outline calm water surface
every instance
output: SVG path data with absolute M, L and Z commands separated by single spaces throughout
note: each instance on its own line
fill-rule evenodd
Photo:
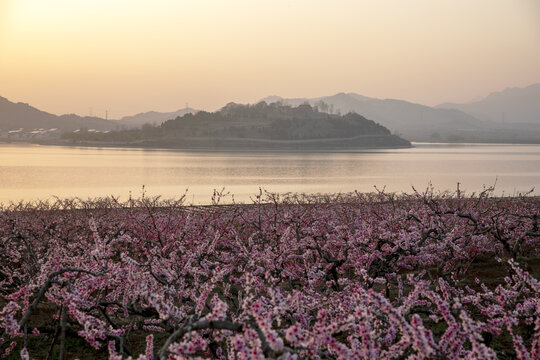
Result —
M 126 200 L 130 193 L 139 197 L 143 184 L 148 194 L 171 198 L 180 196 L 188 189 L 188 203 L 208 203 L 214 189 L 224 188 L 235 196 L 235 200 L 246 202 L 262 188 L 274 192 L 333 193 L 355 191 L 373 191 L 375 186 L 398 192 L 410 192 L 413 186 L 423 190 L 430 182 L 439 190 L 454 189 L 459 181 L 463 190 L 480 191 L 485 186 L 496 184 L 497 194 L 510 194 L 527 191 L 540 184 L 540 145 L 426 144 L 416 144 L 412 149 L 382 150 L 341 153 L 236 153 L 192 152 L 164 150 L 94 148 L 1 144 L 0 149 L 0 202 L 45 199 L 55 196 L 83 198 L 114 195 Z

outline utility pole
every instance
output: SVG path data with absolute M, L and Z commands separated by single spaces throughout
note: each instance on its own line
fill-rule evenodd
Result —
M 106 110 L 105 119 L 108 120 L 108 110 Z

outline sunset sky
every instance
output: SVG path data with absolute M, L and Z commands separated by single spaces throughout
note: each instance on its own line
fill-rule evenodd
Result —
M 339 92 L 353 92 L 372 97 L 397 98 L 429 105 L 448 101 L 465 102 L 507 87 L 524 86 L 540 81 L 540 1 L 536 0 L 324 0 L 153 0 L 0 0 L 0 95 L 14 101 L 22 101 L 49 112 L 88 115 L 92 107 L 94 115 L 103 116 L 106 108 L 113 118 L 149 110 L 171 111 L 188 106 L 214 111 L 229 102 L 252 103 L 265 96 L 310 97 L 329 95 Z

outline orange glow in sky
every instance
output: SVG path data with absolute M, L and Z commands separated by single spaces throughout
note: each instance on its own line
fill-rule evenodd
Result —
M 215 110 L 229 102 L 251 103 L 271 94 L 289 97 L 311 97 L 329 95 L 339 92 L 356 92 L 370 97 L 395 98 L 431 105 L 447 101 L 464 102 L 507 87 L 528 85 L 540 81 L 540 2 L 536 0 L 376 0 L 184 0 L 180 1 L 106 0 L 0 0 L 0 95 L 14 101 L 22 101 L 55 114 L 72 113 L 87 115 L 91 106 L 96 116 L 108 109 L 113 118 L 148 110 L 171 111 L 189 105 L 198 109 Z

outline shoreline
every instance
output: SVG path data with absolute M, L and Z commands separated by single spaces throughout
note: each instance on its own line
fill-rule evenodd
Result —
M 44 140 L 12 139 L 0 138 L 0 145 L 13 145 L 17 144 L 24 145 L 58 146 L 62 147 L 81 148 L 129 149 L 164 151 L 178 151 L 194 153 L 202 152 L 219 153 L 254 153 L 343 153 L 368 152 L 371 150 L 393 150 L 414 148 L 418 145 L 448 146 L 467 145 L 472 145 L 485 146 L 489 145 L 498 146 L 517 146 L 540 145 L 540 142 L 515 142 L 493 141 L 417 141 L 413 140 L 409 141 L 410 145 L 364 146 L 331 146 L 315 148 L 296 148 L 292 147 L 286 148 L 241 147 L 226 146 L 228 147 L 204 146 L 191 147 L 178 145 L 164 146 L 159 144 L 151 143 L 98 142 L 88 141 L 84 141 L 72 142 L 59 139 Z M 280 140 L 264 140 L 260 142 L 273 142 L 277 143 Z M 334 141 L 338 139 L 330 139 Z
M 168 142 L 153 142 L 149 141 L 125 143 L 123 142 L 67 141 L 59 139 L 49 140 L 10 140 L 0 139 L 0 144 L 25 144 L 32 145 L 86 148 L 136 149 L 143 150 L 155 150 L 192 152 L 233 153 L 257 152 L 264 153 L 345 153 L 362 151 L 377 150 L 407 149 L 415 147 L 411 142 L 407 145 L 392 144 L 386 145 L 373 144 L 369 145 L 349 144 L 342 146 L 331 144 L 340 141 L 340 139 L 328 139 L 297 141 L 286 141 L 261 139 L 246 145 L 236 141 L 227 143 L 227 138 L 224 142 L 216 144 L 195 144 L 191 147 L 184 144 Z M 347 138 L 342 141 L 350 141 L 358 140 L 358 138 Z M 377 137 L 369 137 L 374 140 L 378 140 Z
M 165 199 L 156 194 L 145 198 L 132 198 L 132 204 L 127 200 L 116 202 L 114 196 L 89 198 L 85 199 L 76 197 L 40 199 L 15 202 L 0 202 L 0 212 L 49 211 L 81 211 L 104 210 L 124 210 L 128 211 L 149 209 L 160 210 L 172 209 L 172 208 L 188 210 L 207 209 L 218 209 L 243 207 L 272 206 L 276 204 L 271 197 L 265 198 L 260 203 L 252 202 L 226 202 L 214 204 L 210 203 L 200 204 L 189 203 L 186 198 L 185 203 L 178 199 Z M 347 204 L 366 201 L 366 199 L 361 200 L 362 196 L 375 197 L 383 194 L 375 192 L 358 192 L 331 193 L 276 193 L 270 192 L 269 196 L 279 196 L 278 204 L 294 206 L 314 206 L 324 204 Z M 461 193 L 458 199 L 455 192 L 447 190 L 452 195 L 440 200 L 445 202 L 458 201 L 469 201 L 484 198 L 484 201 L 494 201 L 528 199 L 534 201 L 540 200 L 540 195 L 529 194 L 515 195 L 497 195 L 493 193 L 480 197 L 480 193 Z M 383 204 L 389 202 L 400 204 L 418 201 L 418 199 L 413 197 L 413 193 L 397 192 L 387 192 L 385 201 L 368 200 L 373 204 Z M 145 201 L 151 203 L 149 207 Z

